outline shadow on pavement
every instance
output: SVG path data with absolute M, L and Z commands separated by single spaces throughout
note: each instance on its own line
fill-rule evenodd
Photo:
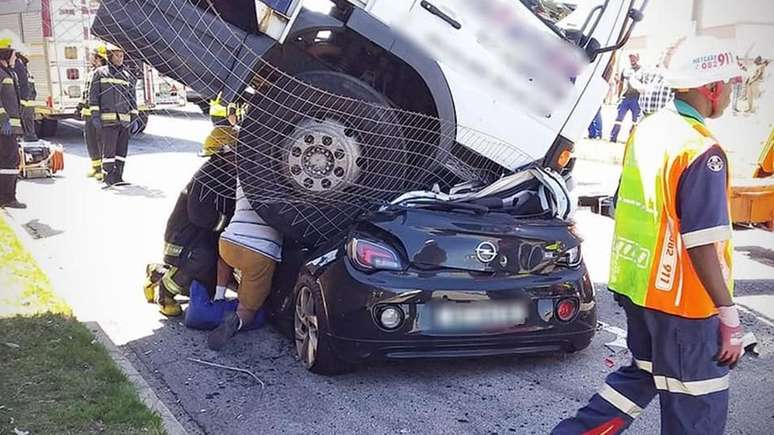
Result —
M 759 263 L 770 267 L 774 267 L 774 250 L 758 246 L 739 246 L 735 247 L 735 251 L 741 252 L 747 254 L 748 258 Z
M 159 189 L 155 189 L 140 185 L 135 185 L 130 185 L 110 188 L 109 191 L 116 195 L 138 197 L 145 197 L 151 199 L 165 198 L 166 196 L 165 192 Z

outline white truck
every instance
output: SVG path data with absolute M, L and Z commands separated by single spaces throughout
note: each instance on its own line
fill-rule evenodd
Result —
M 21 37 L 23 45 L 27 48 L 30 61 L 28 67 L 35 82 L 37 92 L 36 105 L 36 130 L 40 137 L 55 136 L 58 120 L 78 117 L 77 110 L 82 98 L 89 70 L 90 49 L 100 41 L 91 36 L 90 28 L 100 2 L 93 0 L 11 0 L 2 2 L 0 10 L 0 28 L 10 30 Z M 147 124 L 148 110 L 185 104 L 185 91 L 183 86 L 161 75 L 149 65 L 133 64 L 133 70 L 138 78 L 137 93 L 142 119 L 141 128 L 133 133 L 140 133 Z
M 91 30 L 208 98 L 221 95 L 224 100 L 247 99 L 252 107 L 240 134 L 240 174 L 254 174 L 258 183 L 242 183 L 253 205 L 272 224 L 312 245 L 341 229 L 359 212 L 424 184 L 438 184 L 442 190 L 467 181 L 486 184 L 529 163 L 558 171 L 569 178 L 572 167 L 571 151 L 599 109 L 607 90 L 614 52 L 625 44 L 636 22 L 640 20 L 647 0 L 493 0 L 476 2 L 457 0 L 330 0 L 330 10 L 320 14 L 305 7 L 305 0 L 104 0 Z M 576 66 L 562 54 L 552 58 L 553 50 L 561 45 L 572 45 L 583 58 Z M 389 107 L 393 111 L 377 113 L 368 107 Z M 570 65 L 563 76 L 559 64 L 566 61 Z

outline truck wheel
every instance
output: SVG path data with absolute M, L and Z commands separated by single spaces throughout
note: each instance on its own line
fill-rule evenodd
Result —
M 302 272 L 296 285 L 294 317 L 294 332 L 293 336 L 296 350 L 296 354 L 300 362 L 311 372 L 323 375 L 332 375 L 341 374 L 353 371 L 353 365 L 339 358 L 331 344 L 326 313 L 322 301 L 321 289 L 314 278 Z
M 146 128 L 149 121 L 149 116 L 148 112 L 142 111 L 138 114 L 139 123 L 138 127 L 129 132 L 132 135 L 136 135 L 140 134 L 145 131 Z
M 55 119 L 49 119 L 45 118 L 40 120 L 35 121 L 35 127 L 36 133 L 39 138 L 46 138 L 55 136 L 57 131 L 58 121 Z
M 304 246 L 313 247 L 346 231 L 357 216 L 390 200 L 406 190 L 410 184 L 407 180 L 407 154 L 400 119 L 385 97 L 363 82 L 345 74 L 328 71 L 314 71 L 298 74 L 297 79 L 284 75 L 276 79 L 268 89 L 252 97 L 248 116 L 240 133 L 238 150 L 238 167 L 241 184 L 253 208 L 271 225 L 288 237 Z

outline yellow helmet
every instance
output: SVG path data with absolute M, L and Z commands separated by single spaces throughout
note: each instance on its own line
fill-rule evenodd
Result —
M 11 31 L 7 29 L 3 29 L 0 33 L 0 49 L 11 50 L 21 53 L 28 53 L 27 48 L 22 44 L 21 39 L 18 35 Z
M 92 52 L 93 54 L 106 60 L 107 60 L 107 57 L 108 53 L 106 45 L 103 43 L 98 43 L 93 47 Z

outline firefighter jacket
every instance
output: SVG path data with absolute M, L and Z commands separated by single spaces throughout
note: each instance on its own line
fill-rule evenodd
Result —
M 128 70 L 124 66 L 119 67 L 109 64 L 98 68 L 94 72 L 89 89 L 89 109 L 94 117 L 98 111 L 103 126 L 117 125 L 128 126 L 132 120 L 132 116 L 138 114 L 135 85 L 136 81 Z
M 26 64 L 22 60 L 17 59 L 14 69 L 17 77 L 20 102 L 22 106 L 34 106 L 34 101 L 37 95 L 34 80 L 30 75 Z
M 21 106 L 16 76 L 12 69 L 7 67 L 0 67 L 0 123 L 4 123 L 7 119 L 10 123 L 13 134 L 18 135 L 23 134 L 23 130 L 20 116 Z
M 214 155 L 200 168 L 179 196 L 175 206 L 167 222 L 165 234 L 164 262 L 176 266 L 181 266 L 180 262 L 188 257 L 192 248 L 206 244 L 217 246 L 219 236 L 234 214 L 235 206 L 236 176 L 235 152 L 227 152 Z

